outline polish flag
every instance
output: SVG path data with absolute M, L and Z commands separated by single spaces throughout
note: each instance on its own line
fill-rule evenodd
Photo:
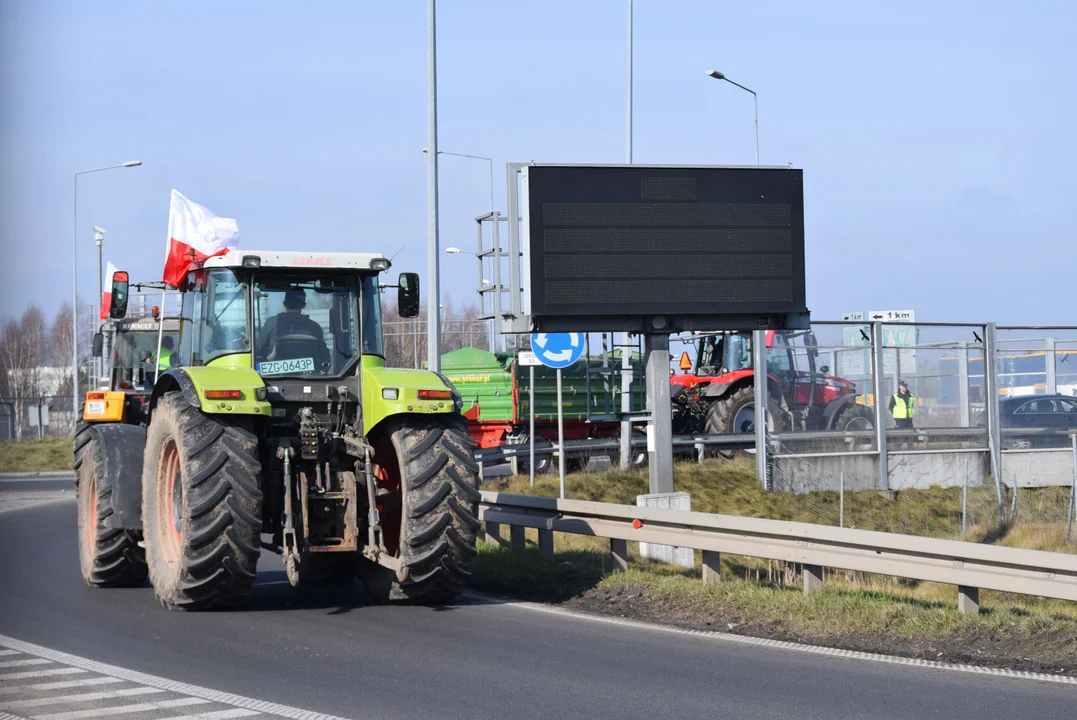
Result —
M 117 271 L 116 267 L 109 261 L 107 265 L 106 271 L 103 283 L 102 303 L 99 316 L 100 320 L 106 320 L 110 314 L 111 304 L 113 279 L 114 275 Z
M 211 257 L 223 254 L 239 245 L 239 231 L 235 219 L 218 217 L 206 208 L 190 200 L 173 188 L 171 195 L 169 219 L 169 231 L 163 279 L 170 287 L 179 287 L 189 270 Z

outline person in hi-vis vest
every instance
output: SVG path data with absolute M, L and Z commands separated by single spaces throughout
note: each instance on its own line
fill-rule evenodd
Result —
M 900 380 L 898 386 L 898 392 L 891 397 L 889 404 L 889 409 L 895 421 L 897 428 L 913 428 L 913 418 L 916 399 L 910 392 L 906 381 Z

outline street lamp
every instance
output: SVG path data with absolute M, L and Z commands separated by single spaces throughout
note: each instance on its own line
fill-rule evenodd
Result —
M 447 155 L 472 159 L 484 160 L 489 163 L 490 193 L 490 207 L 492 213 L 495 207 L 494 200 L 493 165 L 493 159 L 489 157 L 460 153 L 438 150 L 438 155 Z M 428 148 L 423 148 L 423 153 L 428 153 Z
M 115 169 L 136 167 L 142 165 L 141 161 L 134 160 L 116 165 L 75 172 L 74 179 L 73 218 L 73 245 L 72 262 L 73 268 L 72 329 L 73 389 L 72 393 L 73 405 L 72 409 L 73 417 L 77 424 L 78 400 L 78 377 L 79 371 L 78 348 L 78 320 L 77 277 L 77 191 L 79 175 L 92 173 Z M 100 284 L 100 259 L 98 276 Z
M 759 150 L 758 113 L 758 101 L 756 92 L 730 79 L 718 70 L 708 70 L 706 74 L 711 77 L 718 80 L 723 80 L 730 83 L 735 86 L 752 94 L 755 107 L 755 125 L 756 155 L 757 165 L 760 165 Z
M 445 252 L 450 255 L 461 254 L 467 254 L 476 257 L 479 263 L 481 283 L 484 289 L 488 286 L 492 285 L 491 281 L 482 276 L 484 271 L 482 267 L 482 258 L 479 254 L 461 249 L 457 247 L 446 247 Z M 489 330 L 488 334 L 489 348 L 489 352 L 496 352 L 495 319 L 491 318 L 489 321 Z M 482 292 L 480 289 L 480 306 L 483 305 L 482 298 Z M 480 310 L 484 309 L 480 307 Z

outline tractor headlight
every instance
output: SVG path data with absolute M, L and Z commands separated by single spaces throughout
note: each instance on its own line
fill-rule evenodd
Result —
M 378 258 L 371 260 L 370 268 L 379 272 L 388 270 L 391 264 L 389 259 L 385 258 Z
M 399 396 L 399 388 L 382 388 L 382 395 L 383 399 L 393 401 L 398 400 Z

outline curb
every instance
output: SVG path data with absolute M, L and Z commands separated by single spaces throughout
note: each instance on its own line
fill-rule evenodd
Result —
M 56 478 L 73 479 L 75 475 L 73 470 L 59 470 L 57 471 L 41 471 L 19 472 L 0 472 L 0 479 L 22 479 L 45 478 Z
M 1058 675 L 968 664 L 926 660 L 871 652 L 858 651 L 709 630 L 695 630 L 670 625 L 560 608 L 545 603 L 505 600 L 478 592 L 468 591 L 461 595 L 486 604 L 517 608 L 573 620 L 625 627 L 636 630 L 695 637 L 711 641 L 769 648 L 808 654 L 843 658 L 853 660 L 990 676 L 995 676 L 1057 684 L 1077 686 L 1077 677 L 1069 675 Z

